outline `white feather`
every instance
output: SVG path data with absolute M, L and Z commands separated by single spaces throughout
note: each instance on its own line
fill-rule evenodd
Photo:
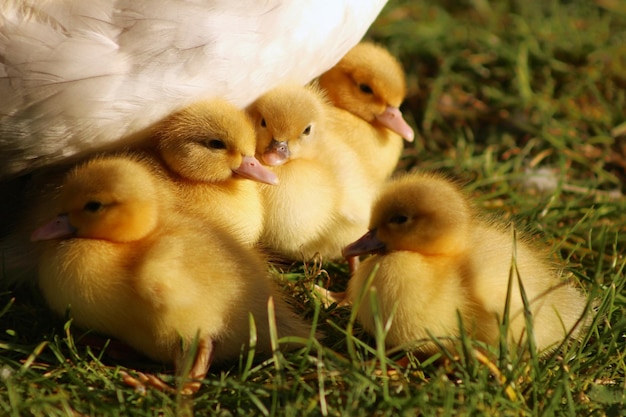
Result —
M 0 178 L 6 178 L 74 156 L 82 156 L 102 149 L 126 146 L 141 137 L 144 131 L 171 112 L 200 99 L 220 96 L 242 107 L 285 80 L 306 83 L 334 65 L 347 51 L 359 41 L 387 0 L 100 0 L 4 0 L 0 6 Z

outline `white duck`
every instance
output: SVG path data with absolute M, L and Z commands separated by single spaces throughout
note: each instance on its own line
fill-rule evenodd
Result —
M 94 0 L 87 2 L 68 0 L 4 0 L 0 6 L 0 98 L 0 180 L 74 157 L 81 157 L 102 149 L 123 147 L 139 139 L 158 120 L 194 101 L 219 96 L 242 107 L 286 79 L 304 84 L 331 67 L 360 40 L 387 0 L 323 0 L 312 2 L 289 0 L 248 1 L 212 0 Z

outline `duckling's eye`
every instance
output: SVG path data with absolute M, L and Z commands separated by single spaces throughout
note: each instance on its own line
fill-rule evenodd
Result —
M 204 143 L 206 147 L 213 149 L 226 149 L 226 145 L 222 140 L 216 139 L 212 139 L 210 140 L 204 142 Z
M 95 213 L 101 209 L 103 205 L 101 202 L 95 201 L 89 201 L 84 205 L 83 209 L 87 211 Z
M 261 127 L 265 128 L 267 126 L 266 123 L 265 119 L 263 118 L 262 118 L 260 123 Z
M 304 130 L 302 134 L 305 135 L 309 135 L 311 132 L 311 127 L 312 129 L 311 125 L 308 125 Z
M 408 221 L 408 217 L 404 215 L 398 214 L 393 216 L 389 219 L 389 223 L 396 224 L 403 224 L 407 222 Z
M 372 89 L 369 85 L 365 84 L 359 84 L 359 88 L 361 92 L 368 94 L 373 94 L 373 90 Z

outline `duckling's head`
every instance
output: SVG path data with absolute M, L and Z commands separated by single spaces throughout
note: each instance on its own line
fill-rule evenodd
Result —
M 314 144 L 317 131 L 320 127 L 323 117 L 324 100 L 320 92 L 314 88 L 297 85 L 287 84 L 273 89 L 262 96 L 249 106 L 248 112 L 253 121 L 257 135 L 256 153 L 266 165 L 275 166 L 281 165 L 290 160 L 301 157 Z
M 154 171 L 138 161 L 122 157 L 95 158 L 72 170 L 66 177 L 61 189 L 59 215 L 33 233 L 31 239 L 35 241 L 72 237 L 99 239 L 116 242 L 129 242 L 141 239 L 154 230 L 157 225 L 159 209 L 167 198 L 167 189 L 158 183 L 159 179 Z
M 439 175 L 438 174 L 408 174 L 393 181 L 384 188 L 373 207 L 368 233 L 344 249 L 344 256 L 353 256 L 369 253 L 386 253 L 396 251 L 407 251 L 416 252 L 426 256 L 454 256 L 464 251 L 469 243 L 468 234 L 473 215 L 467 199 L 457 185 Z
M 255 149 L 255 133 L 251 123 L 244 111 L 223 100 L 215 99 L 210 101 L 198 102 L 168 117 L 160 123 L 154 133 L 160 154 L 170 170 L 188 180 L 213 183 L 230 179 L 234 174 L 268 184 L 276 184 L 278 180 L 275 174 L 267 169 L 254 157 Z
M 319 85 L 327 94 L 329 99 L 334 105 L 350 112 L 370 123 L 378 123 L 394 131 L 409 141 L 414 140 L 414 133 L 411 127 L 404 120 L 399 108 L 406 95 L 406 78 L 402 67 L 398 60 L 389 53 L 385 48 L 371 43 L 364 42 L 357 45 L 346 54 L 335 67 L 320 76 Z

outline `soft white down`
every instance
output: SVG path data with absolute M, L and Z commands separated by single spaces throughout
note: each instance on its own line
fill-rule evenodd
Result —
M 122 147 L 140 139 L 151 126 L 172 112 L 199 99 L 222 97 L 243 108 L 264 92 L 287 80 L 304 84 L 331 67 L 353 46 L 359 41 L 385 4 L 386 0 L 91 0 L 4 0 L 0 5 L 0 180 L 73 157 L 83 156 L 102 149 Z

